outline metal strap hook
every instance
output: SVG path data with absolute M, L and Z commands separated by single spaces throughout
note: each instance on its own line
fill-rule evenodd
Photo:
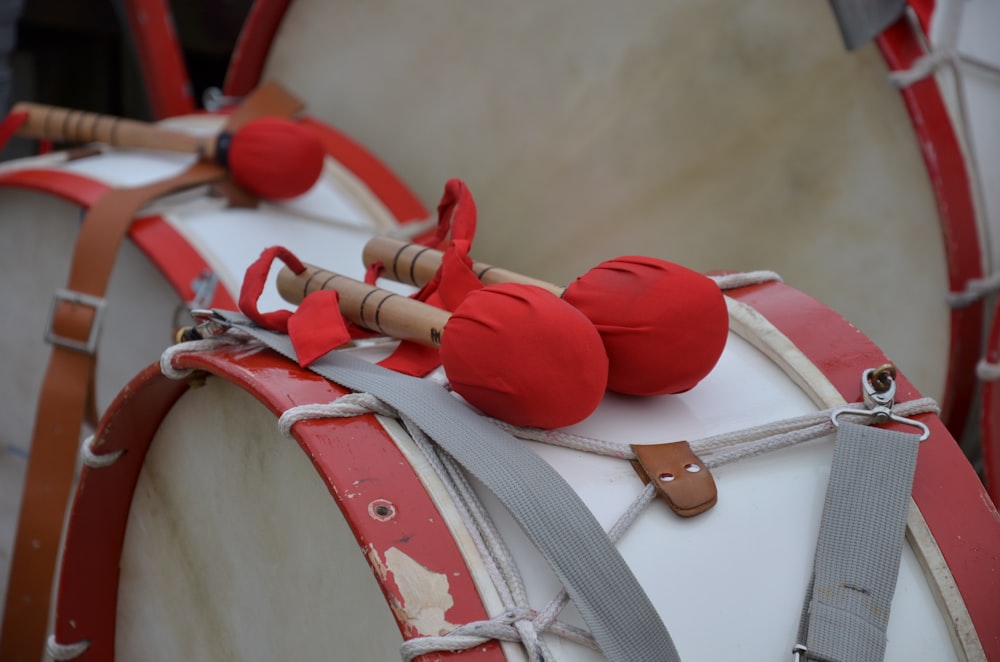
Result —
M 867 410 L 848 406 L 838 408 L 832 412 L 831 419 L 834 425 L 839 427 L 838 417 L 843 414 L 847 414 L 873 417 L 876 424 L 883 424 L 891 421 L 919 428 L 921 432 L 920 441 L 926 440 L 930 435 L 929 428 L 923 423 L 917 420 L 897 415 L 892 412 L 896 390 L 896 368 L 891 364 L 886 364 L 877 368 L 864 370 L 861 380 L 863 400 Z

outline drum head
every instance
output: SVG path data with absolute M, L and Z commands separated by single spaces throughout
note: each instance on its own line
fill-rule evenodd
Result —
M 295 0 L 285 12 L 266 62 L 263 79 L 280 79 L 308 102 L 309 112 L 346 128 L 403 175 L 425 201 L 436 201 L 447 178 L 458 176 L 468 183 L 481 214 L 474 257 L 556 283 L 566 283 L 610 256 L 633 254 L 653 255 L 699 269 L 771 269 L 844 315 L 890 354 L 922 391 L 939 398 L 944 391 L 950 340 L 947 269 L 936 200 L 904 102 L 886 81 L 887 67 L 873 44 L 848 54 L 827 5 L 784 0 L 734 7 L 730 2 L 638 3 L 622 7 L 599 2 L 492 5 L 445 2 L 422 5 L 348 6 L 316 0 Z M 334 75 L 336 94 L 316 83 Z

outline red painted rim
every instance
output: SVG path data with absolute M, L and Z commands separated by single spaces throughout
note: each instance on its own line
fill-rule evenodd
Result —
M 158 119 L 193 113 L 197 108 L 181 47 L 179 43 L 170 8 L 166 0 L 127 0 L 123 3 L 125 17 L 154 117 Z
M 963 291 L 970 280 L 983 277 L 979 232 L 966 164 L 946 106 L 936 82 L 932 76 L 905 88 L 901 92 L 912 122 L 938 204 L 943 241 L 948 267 L 949 286 L 952 291 Z M 980 301 L 965 307 L 952 309 L 948 370 L 942 406 L 942 416 L 955 436 L 961 438 L 974 396 L 974 375 L 983 333 L 983 307 Z M 878 37 L 877 42 L 889 67 L 894 71 L 908 69 L 923 53 L 918 34 L 904 17 Z
M 0 186 L 27 189 L 55 196 L 85 208 L 90 207 L 112 187 L 104 183 L 72 172 L 53 169 L 37 168 L 27 168 L 0 173 Z
M 98 453 L 126 450 L 125 454 L 109 468 L 83 468 L 66 536 L 56 614 L 56 640 L 63 644 L 87 639 L 91 645 L 79 660 L 113 660 L 119 563 L 130 502 L 146 452 L 162 419 L 189 385 L 169 380 L 153 365 L 132 381 L 109 408 L 98 431 Z M 398 546 L 400 530 L 407 530 L 407 554 L 432 571 L 447 573 L 454 604 L 445 615 L 450 622 L 462 623 L 487 617 L 469 573 L 460 553 L 444 521 L 407 461 L 375 418 L 370 415 L 350 419 L 300 422 L 293 427 L 294 435 L 324 481 L 355 534 L 361 549 L 372 549 L 383 558 L 387 548 Z M 247 355 L 238 348 L 233 351 L 183 355 L 175 362 L 176 367 L 197 369 L 234 383 L 253 395 L 277 416 L 289 406 L 329 402 L 346 392 L 317 375 L 302 370 L 270 351 Z M 402 505 L 390 525 L 372 519 L 367 506 L 378 498 Z M 461 660 L 504 660 L 496 642 L 461 653 Z M 374 573 L 389 598 L 405 602 L 392 578 Z M 418 634 L 400 622 L 402 635 L 408 639 Z
M 158 268 L 163 276 L 185 302 L 195 296 L 191 284 L 200 273 L 212 269 L 194 247 L 161 216 L 152 216 L 137 220 L 131 225 L 128 235 L 133 242 Z M 33 190 L 60 198 L 88 209 L 111 188 L 108 184 L 76 173 L 54 169 L 33 169 L 13 170 L 0 174 L 0 186 Z M 235 309 L 235 299 L 223 288 L 216 288 L 212 306 Z
M 255 0 L 241 30 L 228 67 L 223 88 L 224 95 L 244 96 L 250 93 L 260 82 L 267 56 L 286 10 L 292 0 Z
M 86 637 L 94 642 L 85 659 L 110 659 L 114 627 L 115 584 L 128 504 L 147 444 L 163 416 L 186 386 L 165 380 L 152 366 L 122 393 L 102 422 L 99 453 L 129 447 L 129 452 L 108 469 L 84 469 L 67 536 L 56 626 L 58 642 L 71 643 Z M 922 444 L 912 494 L 936 540 L 967 607 L 988 658 L 1000 658 L 1000 540 L 1000 516 L 990 502 L 972 468 L 938 417 L 924 414 L 933 436 Z M 860 401 L 860 370 L 885 363 L 885 355 L 843 318 L 813 298 L 777 282 L 730 291 L 730 295 L 758 310 L 797 345 L 848 401 Z M 335 495 L 358 477 L 344 464 L 375 463 L 360 470 L 389 476 L 387 481 L 402 492 L 380 498 L 406 498 L 408 507 L 433 508 L 408 464 L 383 459 L 398 452 L 382 428 L 369 416 L 358 419 L 301 423 L 295 427 L 296 436 Z M 276 414 L 292 404 L 330 401 L 341 389 L 267 351 L 247 356 L 226 350 L 181 357 L 177 364 L 217 374 L 249 391 Z M 383 539 L 364 506 L 371 499 L 355 499 L 356 504 L 338 503 L 362 545 L 390 545 L 393 539 Z M 453 623 L 483 617 L 473 586 L 464 587 L 448 617 Z M 465 568 L 449 536 L 434 529 L 427 542 L 435 560 L 446 556 Z M 898 377 L 899 401 L 921 396 L 903 374 Z M 351 454 L 352 463 L 338 462 L 332 448 Z M 440 517 L 422 521 L 421 526 L 441 526 Z M 399 598 L 391 581 L 382 588 Z M 344 444 L 360 444 L 353 454 Z M 500 656 L 495 648 L 484 655 Z M 329 455 L 315 452 L 324 447 Z
M 306 116 L 299 122 L 315 133 L 323 143 L 328 154 L 364 183 L 370 190 L 400 223 L 426 218 L 428 212 L 418 197 L 381 161 L 364 147 L 333 127 Z
M 983 466 L 984 482 L 995 503 L 1000 504 L 1000 384 L 995 380 L 982 380 L 982 386 L 980 419 L 981 421 Z M 989 364 L 1000 364 L 1000 303 L 998 303 L 990 329 L 985 359 Z

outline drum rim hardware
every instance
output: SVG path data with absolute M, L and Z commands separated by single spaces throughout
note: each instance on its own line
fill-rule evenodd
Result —
M 862 409 L 849 406 L 837 408 L 831 414 L 831 420 L 835 426 L 839 428 L 840 424 L 838 419 L 841 414 L 864 415 L 874 418 L 877 424 L 895 422 L 915 427 L 921 430 L 920 441 L 925 441 L 930 435 L 930 431 L 927 425 L 918 420 L 894 414 L 892 410 L 895 402 L 896 388 L 895 376 L 896 370 L 895 366 L 887 363 L 877 368 L 869 368 L 864 371 L 861 380 L 861 387 L 864 404 L 868 409 Z

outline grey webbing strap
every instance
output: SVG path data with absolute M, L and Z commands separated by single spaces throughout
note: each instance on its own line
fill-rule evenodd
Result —
M 799 642 L 806 647 L 805 659 L 829 662 L 874 662 L 883 660 L 886 646 L 886 630 L 898 575 L 919 441 L 919 435 L 842 422 L 837 433 L 833 462 L 817 543 L 812 580 L 808 589 L 799 630 Z
M 497 496 L 537 547 L 560 579 L 608 660 L 635 662 L 660 661 L 679 662 L 679 656 L 665 627 L 634 575 L 595 518 L 561 476 L 529 449 L 466 407 L 439 385 L 396 373 L 340 352 L 332 352 L 310 366 L 311 370 L 349 389 L 370 393 L 410 418 L 458 462 Z M 287 357 L 295 357 L 287 336 L 263 330 L 238 313 L 216 311 L 222 318 Z

